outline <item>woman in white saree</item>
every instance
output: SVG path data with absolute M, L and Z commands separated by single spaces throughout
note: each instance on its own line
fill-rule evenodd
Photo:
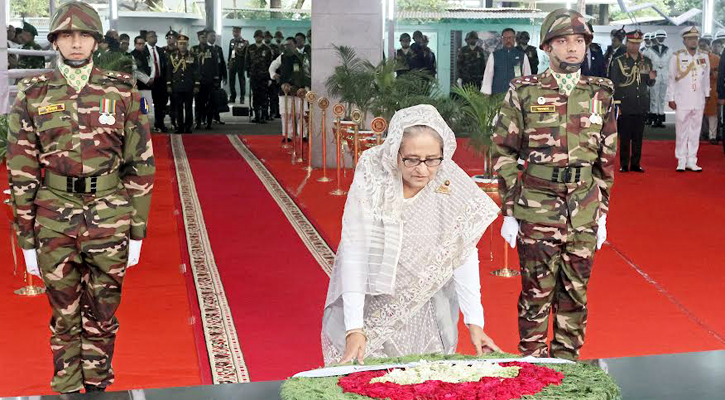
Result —
M 356 360 L 361 363 L 367 357 L 392 357 L 411 354 L 455 353 L 458 337 L 457 327 L 459 305 L 478 354 L 498 348 L 483 330 L 484 321 L 480 295 L 477 244 L 486 228 L 497 217 L 498 207 L 452 159 L 456 146 L 455 136 L 435 108 L 428 105 L 420 105 L 398 111 L 392 118 L 385 143 L 364 152 L 359 160 L 344 210 L 341 239 L 332 272 L 323 316 L 322 343 L 325 364 Z

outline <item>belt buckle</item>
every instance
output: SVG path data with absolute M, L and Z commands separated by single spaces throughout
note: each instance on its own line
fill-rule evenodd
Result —
M 66 177 L 66 191 L 70 193 L 85 193 L 85 178 L 74 177 L 68 176 L 70 177 Z

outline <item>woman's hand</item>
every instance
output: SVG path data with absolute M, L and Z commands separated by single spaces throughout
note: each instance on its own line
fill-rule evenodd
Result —
M 476 350 L 476 355 L 481 356 L 485 353 L 489 353 L 493 351 L 502 352 L 502 350 L 495 344 L 493 340 L 485 334 L 482 328 L 476 325 L 470 324 L 472 325 L 468 325 L 471 341 L 473 345 Z
M 354 332 L 349 334 L 346 338 L 346 342 L 344 355 L 340 362 L 342 364 L 343 364 L 357 360 L 359 364 L 364 365 L 364 357 L 366 346 L 366 336 L 361 332 Z

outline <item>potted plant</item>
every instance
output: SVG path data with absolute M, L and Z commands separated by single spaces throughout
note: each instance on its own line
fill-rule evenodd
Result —
M 495 127 L 495 122 L 503 101 L 505 94 L 485 95 L 472 85 L 462 86 L 456 86 L 451 90 L 461 99 L 462 105 L 460 109 L 462 114 L 462 124 L 470 135 L 470 144 L 484 159 L 484 173 L 473 177 L 485 191 L 490 192 L 497 191 L 497 182 L 494 176 L 491 154 L 492 137 Z
M 328 78 L 325 83 L 326 88 L 330 96 L 338 98 L 346 105 L 346 114 L 345 119 L 349 121 L 353 105 L 362 111 L 364 118 L 370 107 L 371 100 L 374 96 L 374 90 L 373 85 L 374 75 L 370 69 L 365 67 L 365 61 L 358 58 L 353 48 L 345 46 L 334 46 L 340 60 L 341 64 L 334 68 L 334 72 Z

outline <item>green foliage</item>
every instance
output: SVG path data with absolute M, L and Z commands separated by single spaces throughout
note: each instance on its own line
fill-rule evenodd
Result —
M 503 100 L 505 96 L 503 93 L 494 95 L 485 95 L 472 85 L 465 86 L 455 86 L 452 90 L 461 100 L 461 104 L 460 110 L 462 115 L 461 124 L 463 131 L 468 132 L 470 136 L 470 140 L 469 145 L 474 148 L 477 152 L 485 157 L 484 168 L 484 172 L 486 176 L 493 176 L 490 151 L 495 125 L 495 120 L 500 111 Z
M 436 82 L 427 73 L 420 71 L 411 71 L 396 78 L 396 60 L 384 60 L 375 65 L 368 61 L 358 58 L 353 49 L 343 46 L 335 46 L 340 62 L 326 82 L 326 88 L 330 96 L 339 98 L 341 102 L 346 104 L 348 116 L 353 107 L 360 109 L 364 115 L 369 111 L 374 115 L 382 117 L 389 121 L 398 110 L 420 104 L 429 104 L 435 106 L 443 117 L 454 130 L 459 117 L 459 104 L 453 99 L 439 90 Z
M 650 3 L 656 6 L 667 15 L 676 16 L 681 14 L 693 8 L 702 9 L 703 4 L 701 0 L 631 0 L 632 5 L 637 5 L 646 3 Z M 725 21 L 725 2 L 721 1 L 716 1 L 714 7 L 714 21 Z M 609 17 L 613 20 L 621 20 L 626 19 L 630 16 L 623 12 L 615 4 Z M 631 13 L 635 17 L 656 17 L 660 15 L 653 10 L 649 8 Z M 692 21 L 697 21 L 702 18 L 696 16 Z M 719 30 L 715 25 L 714 31 Z
M 397 10 L 418 11 L 443 11 L 449 6 L 454 5 L 448 0 L 397 0 Z
M 7 152 L 8 138 L 8 126 L 7 115 L 0 115 L 0 163 L 4 159 Z
M 452 88 L 453 93 L 460 97 L 462 101 L 461 110 L 463 120 L 462 124 L 471 137 L 471 145 L 480 152 L 484 153 L 491 144 L 494 128 L 494 119 L 498 115 L 505 94 L 485 95 L 472 85 L 465 86 L 456 86 Z
M 16 15 L 26 17 L 49 17 L 49 4 L 48 0 L 14 0 L 10 2 L 10 11 L 11 15 Z

